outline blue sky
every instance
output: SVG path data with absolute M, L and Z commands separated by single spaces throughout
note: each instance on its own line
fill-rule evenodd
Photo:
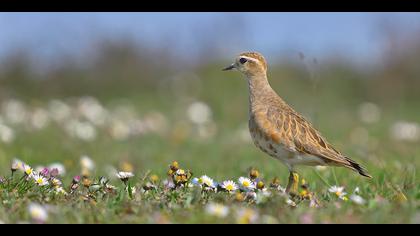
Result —
M 143 43 L 148 47 L 173 47 L 181 56 L 193 58 L 197 52 L 208 44 L 218 44 L 218 50 L 217 55 L 222 57 L 243 51 L 252 50 L 261 51 L 268 57 L 288 58 L 294 56 L 299 51 L 310 57 L 324 58 L 332 54 L 341 54 L 350 59 L 362 63 L 371 62 L 378 59 L 386 41 L 380 32 L 379 23 L 383 20 L 396 24 L 400 33 L 404 34 L 420 30 L 420 13 L 415 13 L 0 13 L 0 57 L 17 48 L 23 48 L 28 49 L 35 53 L 39 59 L 45 59 L 58 57 L 62 55 L 77 55 L 82 56 L 90 50 L 93 46 L 94 39 L 100 36 L 111 38 L 118 38 L 129 37 Z M 219 36 L 217 40 L 212 37 Z

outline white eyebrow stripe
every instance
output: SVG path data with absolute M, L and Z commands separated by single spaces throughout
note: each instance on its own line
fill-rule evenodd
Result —
M 253 61 L 258 63 L 260 61 L 254 58 L 245 56 L 241 56 L 241 58 L 246 58 L 248 60 Z

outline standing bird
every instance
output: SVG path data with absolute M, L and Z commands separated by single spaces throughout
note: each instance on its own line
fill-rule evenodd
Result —
M 289 182 L 286 189 L 286 193 L 296 193 L 299 181 L 299 176 L 295 171 L 294 167 L 297 165 L 322 166 L 339 166 L 348 168 L 358 172 L 360 175 L 371 178 L 365 169 L 356 162 L 342 154 L 337 150 L 302 116 L 287 104 L 271 87 L 267 78 L 267 64 L 264 58 L 260 53 L 254 52 L 247 52 L 239 55 L 233 64 L 223 69 L 226 70 L 236 69 L 245 75 L 248 81 L 249 89 L 249 131 L 256 146 L 269 155 L 283 162 L 288 168 L 290 173 L 289 178 Z

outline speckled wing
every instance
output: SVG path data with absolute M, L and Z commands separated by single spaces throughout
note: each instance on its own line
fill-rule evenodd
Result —
M 330 144 L 322 136 L 306 119 L 289 107 L 277 108 L 279 107 L 270 107 L 267 111 L 267 118 L 275 127 L 283 143 L 294 146 L 295 151 L 301 154 L 307 154 L 319 157 L 328 165 L 333 165 L 344 166 L 359 172 L 362 176 L 370 177 L 364 168 L 349 158 L 343 155 Z

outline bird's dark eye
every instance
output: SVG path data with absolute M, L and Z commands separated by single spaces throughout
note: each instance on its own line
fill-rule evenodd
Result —
M 247 59 L 245 58 L 240 58 L 239 62 L 242 64 L 246 63 L 247 61 Z

